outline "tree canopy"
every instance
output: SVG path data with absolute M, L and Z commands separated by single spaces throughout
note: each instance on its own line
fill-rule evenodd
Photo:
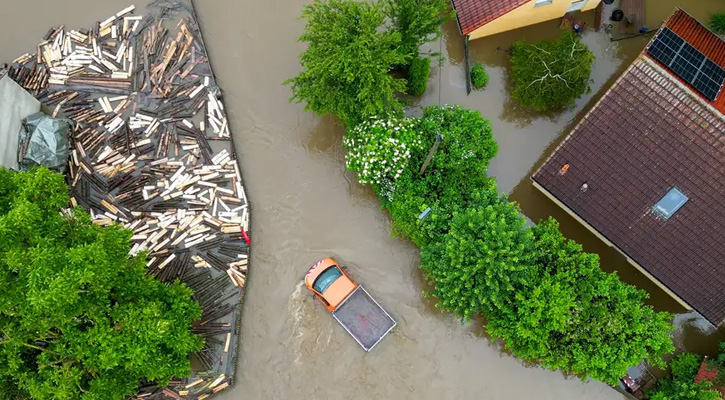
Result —
M 100 227 L 92 224 L 89 215 L 79 208 L 68 211 L 69 194 L 63 176 L 43 168 L 21 173 L 0 169 L 0 393 L 0 398 L 50 400 L 119 400 L 135 393 L 140 380 L 153 381 L 163 385 L 172 377 L 187 377 L 190 372 L 189 354 L 201 349 L 202 339 L 190 332 L 192 322 L 201 316 L 201 311 L 189 288 L 179 283 L 167 285 L 145 275 L 145 257 L 129 257 L 131 232 L 118 226 Z
M 493 137 L 490 124 L 477 110 L 468 110 L 461 107 L 448 105 L 424 107 L 423 115 L 417 122 L 417 128 L 421 135 L 422 143 L 418 151 L 413 153 L 406 169 L 397 180 L 391 200 L 383 199 L 383 203 L 395 220 L 394 225 L 419 245 L 427 243 L 432 235 L 444 233 L 447 228 L 447 222 L 454 211 L 463 211 L 472 193 L 477 190 L 488 191 L 495 183 L 487 174 L 489 162 L 498 152 L 498 147 Z M 420 172 L 436 142 L 436 135 L 441 135 L 434 155 L 429 161 L 424 172 Z M 429 206 L 434 212 L 423 222 L 417 218 Z
M 406 82 L 389 74 L 392 66 L 406 64 L 412 57 L 401 50 L 401 33 L 384 28 L 386 16 L 382 7 L 376 3 L 341 0 L 316 0 L 303 8 L 302 18 L 307 21 L 305 32 L 301 35 L 300 41 L 307 43 L 307 48 L 300 56 L 303 72 L 284 83 L 292 85 L 292 100 L 306 103 L 306 109 L 321 114 L 333 114 L 350 127 L 373 117 L 381 118 L 402 113 L 402 104 L 395 95 L 406 90 Z
M 703 356 L 691 353 L 682 353 L 673 359 L 670 364 L 671 370 L 670 376 L 658 380 L 656 388 L 647 393 L 650 400 L 678 400 L 682 399 L 693 400 L 721 400 L 722 396 L 720 392 L 709 389 L 713 386 L 711 382 L 704 382 L 696 383 L 695 378 L 698 371 L 703 360 Z M 718 369 L 716 380 L 722 380 L 720 370 L 722 365 L 714 365 L 715 369 Z
M 517 42 L 512 46 L 511 55 L 513 85 L 512 97 L 521 104 L 526 107 L 539 111 L 562 108 L 573 104 L 575 100 L 589 90 L 589 81 L 595 56 L 572 32 L 564 32 L 557 41 L 545 40 L 535 43 Z
M 435 40 L 441 35 L 440 26 L 445 22 L 454 18 L 454 13 L 450 11 L 450 0 L 385 0 L 386 11 L 392 22 L 394 29 L 402 35 L 401 51 L 405 54 L 410 54 L 415 58 L 418 54 L 419 46 L 427 42 Z
M 467 319 L 476 314 L 492 308 L 508 307 L 516 292 L 530 277 L 531 271 L 528 250 L 532 239 L 531 232 L 524 230 L 524 220 L 518 216 L 519 210 L 516 205 L 499 196 L 494 186 L 493 190 L 474 193 L 471 201 L 464 211 L 454 211 L 447 233 L 438 240 L 421 248 L 421 268 L 434 288 L 430 294 L 438 299 L 437 307 L 452 312 L 460 318 Z
M 532 245 L 529 249 L 535 273 L 515 295 L 508 307 L 491 309 L 484 313 L 490 322 L 487 327 L 491 336 L 502 338 L 515 355 L 524 359 L 537 360 L 544 366 L 616 384 L 629 368 L 646 358 L 652 365 L 663 365 L 662 356 L 674 350 L 670 334 L 673 329 L 670 323 L 671 315 L 657 312 L 642 302 L 647 297 L 646 293 L 622 282 L 615 274 L 606 273 L 600 268 L 598 256 L 584 252 L 579 244 L 566 239 L 560 232 L 556 220 L 548 219 L 529 229 L 533 235 Z

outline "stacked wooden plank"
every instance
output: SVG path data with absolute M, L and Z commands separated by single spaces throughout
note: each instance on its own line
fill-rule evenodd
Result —
M 204 399 L 228 387 L 233 381 L 240 303 L 246 281 L 249 250 L 249 204 L 231 141 L 229 125 L 219 89 L 216 85 L 192 8 L 174 1 L 156 0 L 147 16 L 134 16 L 134 5 L 124 9 L 89 29 L 68 30 L 63 26 L 50 29 L 33 54 L 25 54 L 6 67 L 9 75 L 33 94 L 57 116 L 71 119 L 74 123 L 68 178 L 71 188 L 71 204 L 89 210 L 94 223 L 101 225 L 121 224 L 133 231 L 131 255 L 146 254 L 148 273 L 163 281 L 181 280 L 195 290 L 195 298 L 203 309 L 202 319 L 194 324 L 194 331 L 205 338 L 204 350 L 194 356 L 196 368 L 191 378 L 171 382 L 165 389 L 150 384 L 141 386 L 138 398 Z

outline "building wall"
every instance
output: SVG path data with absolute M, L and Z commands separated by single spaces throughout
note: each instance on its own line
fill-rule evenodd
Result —
M 548 4 L 536 6 L 536 0 L 532 0 L 527 3 L 519 7 L 474 31 L 470 35 L 470 39 L 475 39 L 515 29 L 549 20 L 563 17 L 566 13 L 568 8 L 572 5 L 573 0 L 553 0 Z M 601 0 L 588 0 L 581 11 L 592 10 L 598 6 Z

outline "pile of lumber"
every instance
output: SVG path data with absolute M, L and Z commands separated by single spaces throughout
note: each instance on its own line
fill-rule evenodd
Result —
M 71 203 L 89 211 L 95 224 L 102 225 L 121 224 L 133 231 L 131 255 L 147 254 L 147 272 L 162 281 L 181 280 L 192 288 L 204 314 L 192 329 L 206 339 L 204 349 L 194 356 L 201 367 L 189 378 L 171 382 L 166 388 L 158 388 L 152 384 L 140 386 L 138 398 L 148 399 L 177 398 L 202 400 L 228 387 L 233 381 L 240 303 L 246 281 L 250 243 L 249 226 L 250 221 L 249 204 L 231 139 L 229 124 L 192 8 L 173 1 L 158 0 L 152 4 L 148 15 L 134 16 L 134 5 L 124 9 L 88 29 L 69 30 L 62 26 L 50 29 L 33 53 L 23 54 L 6 67 L 8 75 L 34 95 L 58 117 L 68 118 L 74 122 L 68 177 L 71 188 Z

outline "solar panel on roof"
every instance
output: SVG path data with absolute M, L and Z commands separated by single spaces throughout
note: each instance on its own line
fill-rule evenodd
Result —
M 655 59 L 664 65 L 711 101 L 716 99 L 725 81 L 725 70 L 704 55 L 669 28 L 664 28 L 647 48 L 647 52 Z

